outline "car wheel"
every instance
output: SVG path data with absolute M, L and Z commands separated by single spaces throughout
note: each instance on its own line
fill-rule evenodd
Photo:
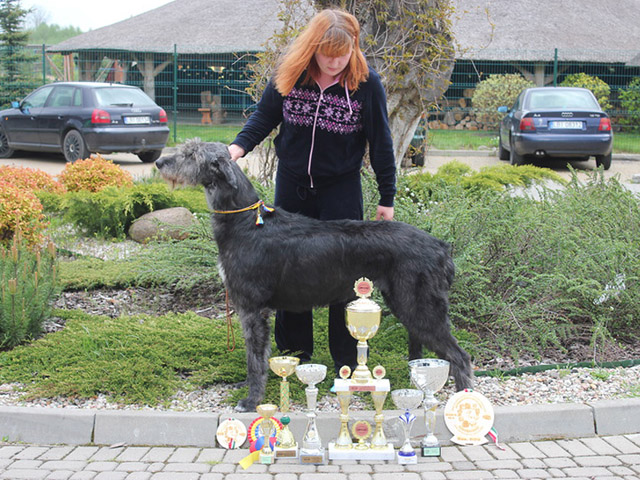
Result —
M 510 158 L 510 152 L 503 147 L 502 140 L 501 136 L 499 136 L 498 156 L 500 160 L 509 160 Z
M 161 155 L 162 151 L 160 150 L 155 150 L 151 151 L 147 151 L 138 153 L 137 155 L 143 163 L 151 163 L 158 159 Z
M 82 136 L 81 133 L 76 130 L 70 130 L 65 136 L 63 142 L 63 153 L 67 162 L 71 162 L 72 163 L 80 159 L 85 159 L 89 157 L 90 153 Z
M 518 166 L 523 164 L 524 162 L 524 157 L 521 155 L 517 154 L 515 148 L 513 144 L 513 142 L 512 141 L 510 145 L 509 160 L 511 165 Z
M 607 155 L 600 155 L 596 156 L 596 163 L 597 167 L 603 166 L 604 170 L 608 170 L 610 168 L 612 159 L 612 154 L 610 153 Z
M 14 150 L 13 149 L 9 147 L 7 137 L 3 129 L 0 128 L 0 158 L 8 158 L 12 156 L 14 152 Z

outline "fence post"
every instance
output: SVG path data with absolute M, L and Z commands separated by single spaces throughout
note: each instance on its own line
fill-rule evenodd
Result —
M 556 47 L 554 50 L 554 67 L 553 72 L 554 82 L 553 80 L 554 87 L 557 86 L 558 66 L 558 50 Z
M 177 117 L 178 113 L 177 106 L 177 89 L 178 91 L 177 82 L 177 71 L 178 66 L 177 57 L 177 44 L 174 44 L 173 73 L 173 137 L 174 144 L 177 140 Z
M 43 42 L 42 47 L 42 85 L 46 84 L 46 46 Z

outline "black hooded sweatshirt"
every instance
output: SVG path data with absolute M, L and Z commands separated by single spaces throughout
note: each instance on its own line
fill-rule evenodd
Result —
M 303 86 L 304 73 L 287 96 L 282 96 L 276 89 L 273 82 L 269 82 L 255 111 L 249 118 L 244 127 L 233 142 L 241 147 L 248 153 L 280 124 L 280 130 L 275 139 L 276 153 L 279 159 L 278 173 L 304 187 L 318 188 L 359 172 L 368 142 L 370 159 L 378 184 L 381 206 L 392 206 L 396 191 L 395 182 L 396 171 L 392 141 L 389 128 L 385 93 L 379 75 L 370 67 L 368 79 L 360 84 L 356 91 L 351 92 L 337 81 L 323 90 L 316 84 Z

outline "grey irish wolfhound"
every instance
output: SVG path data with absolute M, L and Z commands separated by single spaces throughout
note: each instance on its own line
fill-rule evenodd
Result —
M 340 303 L 354 298 L 354 282 L 361 277 L 368 277 L 382 294 L 389 308 L 408 330 L 410 359 L 421 358 L 423 345 L 450 362 L 457 389 L 472 388 L 472 374 L 469 355 L 460 347 L 451 333 L 448 315 L 448 293 L 454 277 L 454 266 L 446 243 L 408 224 L 388 221 L 358 221 L 348 220 L 322 221 L 277 209 L 273 212 L 261 202 L 249 180 L 231 159 L 225 144 L 205 143 L 196 139 L 186 142 L 175 155 L 162 157 L 155 163 L 161 174 L 168 182 L 204 186 L 209 207 L 212 211 L 212 225 L 219 252 L 219 266 L 224 282 L 241 322 L 246 342 L 248 397 L 240 401 L 236 409 L 251 412 L 264 396 L 271 342 L 268 316 L 269 310 L 305 311 L 317 306 Z

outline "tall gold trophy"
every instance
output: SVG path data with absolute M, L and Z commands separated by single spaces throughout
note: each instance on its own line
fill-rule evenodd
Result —
M 329 460 L 395 460 L 395 453 L 392 443 L 387 443 L 383 428 L 384 415 L 382 411 L 385 400 L 390 390 L 390 381 L 384 378 L 386 371 L 381 365 L 375 366 L 372 373 L 367 366 L 368 352 L 367 341 L 377 333 L 381 316 L 381 308 L 370 297 L 373 291 L 373 283 L 364 277 L 355 282 L 354 290 L 359 298 L 346 306 L 346 320 L 348 331 L 357 341 L 357 366 L 352 375 L 349 366 L 343 366 L 340 370 L 340 378 L 334 381 L 334 389 L 341 405 L 341 428 L 337 439 L 329 444 Z M 367 441 L 371 431 L 371 426 L 367 421 L 361 420 L 354 423 L 352 432 L 358 442 L 353 444 L 348 426 L 349 418 L 348 410 L 353 392 L 371 392 L 375 410 L 375 427 L 371 440 Z
M 289 383 L 286 378 L 293 374 L 297 365 L 299 364 L 299 358 L 291 356 L 277 356 L 269 359 L 269 364 L 271 369 L 274 373 L 282 378 L 280 386 L 280 411 L 286 414 L 290 409 L 290 394 Z M 286 415 L 281 418 L 283 427 L 278 434 L 276 439 L 275 454 L 275 458 L 298 458 L 298 446 L 291 431 L 288 426 L 290 422 L 290 418 Z

